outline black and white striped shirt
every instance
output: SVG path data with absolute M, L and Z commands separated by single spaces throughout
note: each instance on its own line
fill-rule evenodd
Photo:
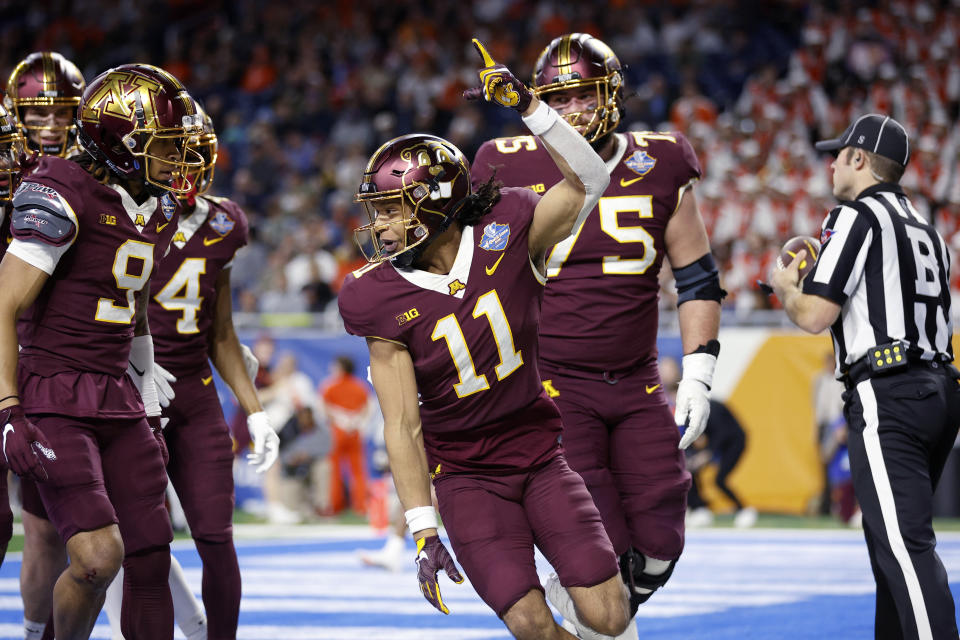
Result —
M 928 360 L 937 359 L 952 361 L 949 278 L 950 258 L 942 236 L 920 216 L 898 185 L 883 183 L 868 188 L 853 201 L 843 202 L 829 213 L 822 226 L 821 239 L 823 246 L 814 268 L 803 281 L 803 292 L 828 298 L 842 306 L 841 315 L 831 328 L 835 351 L 838 376 L 875 345 L 901 339 L 908 346 L 908 352 Z

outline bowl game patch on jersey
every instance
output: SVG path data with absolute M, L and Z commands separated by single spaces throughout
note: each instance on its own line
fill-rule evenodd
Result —
M 506 247 L 510 234 L 510 229 L 509 224 L 499 224 L 492 222 L 484 227 L 483 234 L 479 246 L 482 249 L 490 251 L 501 251 Z
M 651 157 L 646 151 L 640 150 L 635 150 L 633 154 L 626 159 L 623 164 L 642 177 L 649 173 L 653 169 L 657 162 L 656 158 Z
M 160 200 L 161 211 L 167 221 L 170 221 L 173 215 L 176 210 L 177 204 L 174 196 L 169 193 L 165 193 Z
M 208 225 L 222 236 L 227 235 L 234 228 L 235 224 L 234 220 L 227 215 L 224 211 L 218 211 Z

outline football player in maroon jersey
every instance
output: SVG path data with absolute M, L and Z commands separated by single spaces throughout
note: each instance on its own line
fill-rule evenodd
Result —
M 5 99 L 9 110 L 13 112 L 31 149 L 45 155 L 55 155 L 66 157 L 77 150 L 75 119 L 85 84 L 83 76 L 74 64 L 57 52 L 44 51 L 31 53 L 16 66 L 8 79 Z
M 190 141 L 204 159 L 202 171 L 189 175 L 191 192 L 179 196 L 183 208 L 168 253 L 152 278 L 149 315 L 157 373 L 168 376 L 169 386 L 157 388 L 165 418 L 170 418 L 163 430 L 170 456 L 167 472 L 181 502 L 203 566 L 202 594 L 206 615 L 205 639 L 212 640 L 236 639 L 241 592 L 241 577 L 232 535 L 234 499 L 233 472 L 233 443 L 212 378 L 209 360 L 232 389 L 245 413 L 254 451 L 247 459 L 263 474 L 277 459 L 279 440 L 259 402 L 252 380 L 259 366 L 249 349 L 242 349 L 233 327 L 229 270 L 235 253 L 248 242 L 248 221 L 242 209 L 228 199 L 207 196 L 214 175 L 218 143 L 211 118 L 203 111 L 204 133 Z M 204 633 L 202 611 L 193 608 L 193 594 L 170 576 L 177 624 L 188 638 Z M 117 608 L 110 606 L 117 588 L 112 586 L 108 594 L 107 612 Z M 111 613 L 111 626 L 118 622 Z
M 0 258 L 1 260 L 11 239 L 10 231 L 11 205 L 13 193 L 19 185 L 21 178 L 20 158 L 25 148 L 25 142 L 12 115 L 0 103 Z M 0 564 L 2 564 L 8 544 L 12 536 L 13 516 L 10 507 L 7 492 L 7 466 L 4 461 L 0 461 Z
M 373 383 L 383 412 L 385 441 L 396 487 L 417 546 L 418 578 L 423 595 L 441 612 L 449 612 L 441 597 L 436 573 L 442 568 L 457 583 L 463 579 L 437 535 L 438 519 L 429 494 L 432 476 L 440 512 L 458 559 L 479 595 L 499 615 L 516 639 L 571 638 L 553 619 L 533 563 L 536 544 L 568 585 L 581 616 L 594 628 L 616 636 L 628 623 L 628 599 L 620 579 L 615 555 L 582 479 L 568 468 L 557 440 L 561 429 L 559 413 L 542 388 L 537 367 L 537 334 L 547 249 L 571 233 L 607 185 L 603 163 L 580 135 L 475 42 L 483 57 L 482 88 L 467 93 L 517 110 L 532 133 L 549 149 L 564 178 L 541 197 L 527 189 L 499 188 L 492 180 L 472 190 L 468 162 L 452 143 L 426 134 L 412 134 L 389 141 L 371 156 L 356 198 L 366 205 L 371 223 L 357 230 L 358 241 L 371 263 L 348 276 L 338 299 L 347 332 L 367 338 Z
M 540 336 L 540 368 L 546 390 L 560 408 L 564 424 L 563 442 L 568 463 L 582 475 L 603 517 L 604 524 L 620 560 L 623 578 L 631 592 L 632 612 L 668 579 L 683 548 L 685 503 L 690 480 L 681 451 L 702 433 L 709 409 L 709 391 L 719 347 L 717 337 L 722 291 L 692 187 L 702 174 L 695 153 L 681 133 L 615 132 L 622 119 L 622 69 L 614 52 L 601 41 L 586 34 L 572 33 L 552 40 L 536 62 L 533 91 L 578 130 L 605 161 L 611 182 L 577 233 L 554 246 L 547 259 L 548 284 L 545 291 Z M 532 135 L 488 141 L 477 151 L 472 174 L 475 186 L 495 175 L 505 186 L 526 187 L 541 193 L 563 178 L 545 148 Z M 658 275 L 665 256 L 673 267 L 679 295 L 679 319 L 685 356 L 675 416 L 671 416 L 657 368 Z M 564 600 L 565 595 L 548 581 L 548 595 Z M 567 618 L 568 607 L 550 597 Z M 676 426 L 687 427 L 682 440 Z
M 177 178 L 203 165 L 198 153 L 187 148 L 187 138 L 203 131 L 195 103 L 179 82 L 165 71 L 148 65 L 124 65 L 100 74 L 85 90 L 78 109 L 78 137 L 85 153 L 74 161 L 44 155 L 13 196 L 12 242 L 0 266 L 0 421 L 8 435 L 4 452 L 13 471 L 36 480 L 43 506 L 67 547 L 71 563 L 54 586 L 54 620 L 59 638 L 88 638 L 102 604 L 105 590 L 122 562 L 125 570 L 124 634 L 129 638 L 170 638 L 173 629 L 168 578 L 172 533 L 164 503 L 166 449 L 160 431 L 159 404 L 152 379 L 153 356 L 143 299 L 154 264 L 164 255 L 174 231 L 179 207 L 172 193 Z
M 8 80 L 5 102 L 18 119 L 17 124 L 24 136 L 27 149 L 41 155 L 55 155 L 63 157 L 77 152 L 75 120 L 85 81 L 75 65 L 56 52 L 33 52 L 17 64 Z M 48 520 L 34 483 L 30 478 L 21 478 L 22 516 L 24 543 L 20 576 L 21 595 L 24 606 L 24 625 L 27 640 L 53 637 L 53 628 L 43 631 L 52 610 L 53 585 L 67 564 L 66 552 L 56 529 Z M 0 258 L 11 236 L 0 251 Z

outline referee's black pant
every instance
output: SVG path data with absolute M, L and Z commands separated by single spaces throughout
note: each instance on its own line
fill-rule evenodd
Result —
M 850 382 L 845 397 L 845 414 L 849 427 L 848 447 L 855 492 L 862 510 L 864 531 L 876 584 L 875 639 L 933 640 L 958 638 L 954 604 L 945 569 L 935 550 L 936 541 L 932 525 L 932 497 L 960 426 L 960 386 L 941 366 L 913 364 L 904 372 Z

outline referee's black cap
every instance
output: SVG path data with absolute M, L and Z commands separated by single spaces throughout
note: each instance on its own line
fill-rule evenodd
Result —
M 868 114 L 860 117 L 851 124 L 839 138 L 817 142 L 815 146 L 817 150 L 835 152 L 845 147 L 858 147 L 890 159 L 905 167 L 909 160 L 909 139 L 903 126 L 892 118 L 878 114 Z

